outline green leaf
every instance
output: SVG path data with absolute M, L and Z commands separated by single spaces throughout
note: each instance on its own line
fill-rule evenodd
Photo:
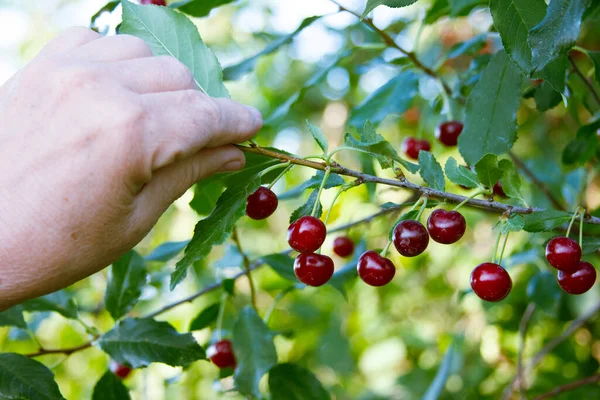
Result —
M 419 210 L 413 210 L 405 213 L 400 216 L 397 220 L 391 227 L 388 232 L 388 240 L 392 240 L 394 231 L 396 226 L 397 225 L 401 222 L 407 220 L 416 220 L 417 217 L 419 213 Z
M 456 160 L 451 156 L 447 161 L 445 165 L 445 171 L 446 175 L 450 181 L 456 184 L 469 188 L 476 188 L 481 186 L 477 174 L 470 169 L 466 167 L 461 165 L 459 166 Z
M 424 24 L 429 25 L 435 23 L 439 19 L 450 14 L 450 8 L 448 0 L 434 0 L 433 4 L 427 12 L 424 19 Z
M 461 43 L 454 45 L 449 52 L 447 56 L 448 59 L 451 59 L 466 55 L 475 55 L 482 49 L 486 46 L 487 40 L 487 34 L 479 34 Z
M 58 387 L 54 380 L 54 374 L 45 366 L 39 362 L 22 355 L 13 353 L 2 353 L 0 356 L 0 398 L 5 399 L 44 400 L 60 400 L 64 399 L 60 392 Z
M 503 171 L 503 176 L 500 180 L 503 190 L 508 197 L 512 198 L 517 199 L 526 204 L 526 202 L 521 192 L 521 180 L 519 175 L 513 163 L 506 159 L 502 159 L 498 165 L 501 171 Z
M 117 378 L 109 369 L 105 373 L 96 384 L 93 391 L 92 400 L 129 400 L 130 398 L 129 391 L 126 386 L 122 383 L 121 379 Z
M 555 228 L 571 220 L 572 215 L 566 212 L 555 210 L 545 210 L 543 211 L 536 212 L 524 216 L 525 220 L 525 225 L 524 230 L 528 232 L 537 232 L 550 231 Z
M 369 121 L 376 125 L 383 121 L 385 117 L 391 114 L 401 114 L 408 109 L 413 99 L 418 93 L 418 76 L 414 73 L 410 71 L 404 71 L 399 74 L 377 90 L 372 94 L 362 103 L 355 108 L 352 112 L 349 124 L 354 127 L 358 128 L 363 126 Z
M 407 6 L 413 4 L 418 0 L 368 0 L 366 7 L 363 13 L 363 17 L 367 15 L 377 7 L 382 5 L 394 8 L 399 8 Z
M 593 62 L 594 64 L 595 74 L 595 78 L 596 82 L 600 84 L 600 51 L 589 51 L 588 54 L 590 58 Z
M 53 311 L 58 313 L 69 319 L 77 319 L 77 308 L 75 303 L 71 296 L 67 295 L 66 291 L 58 291 L 45 296 L 30 300 L 22 304 L 23 310 L 33 312 Z
M 227 244 L 225 247 L 225 251 L 222 257 L 218 260 L 214 262 L 214 268 L 224 268 L 239 267 L 243 265 L 243 257 L 239 250 L 237 246 L 232 244 Z
M 326 155 L 328 152 L 328 142 L 326 137 L 322 130 L 317 126 L 314 125 L 307 120 L 306 121 L 307 125 L 310 132 L 315 140 L 319 146 L 323 151 Z
M 211 10 L 220 6 L 234 2 L 236 0 L 188 0 L 172 5 L 173 8 L 177 8 L 182 12 L 191 16 L 198 18 L 208 16 Z
M 221 176 L 217 175 L 213 175 L 213 176 L 197 183 L 194 187 L 194 196 L 190 202 L 190 207 L 200 215 L 209 215 L 214 208 L 218 200 L 224 189 L 224 185 Z
M 250 396 L 260 397 L 259 386 L 259 382 L 263 375 L 270 370 L 273 366 L 277 364 L 277 354 L 273 341 L 273 337 L 271 332 L 253 308 L 247 305 L 241 312 L 233 327 L 232 333 L 234 350 L 237 361 L 237 366 L 234 376 L 234 381 L 239 392 L 244 395 Z
M 450 7 L 450 15 L 453 17 L 468 15 L 472 10 L 478 6 L 485 6 L 488 4 L 488 0 L 448 0 Z
M 325 175 L 323 171 L 317 171 L 315 175 L 308 180 L 284 193 L 278 196 L 279 200 L 284 200 L 289 199 L 296 198 L 302 195 L 306 190 L 311 189 L 319 188 L 323 180 Z M 337 174 L 331 173 L 329 176 L 324 188 L 329 189 L 335 187 L 342 186 L 345 182 L 341 176 Z
M 485 154 L 490 153 L 499 155 L 505 153 L 511 149 L 516 139 L 517 133 L 516 115 L 520 100 L 522 76 L 518 69 L 509 59 L 505 52 L 501 51 L 493 57 L 469 96 L 466 107 L 466 120 L 464 130 L 458 140 L 459 151 L 469 165 L 475 165 Z
M 267 255 L 262 257 L 261 260 L 280 276 L 285 279 L 289 280 L 293 282 L 297 282 L 298 281 L 295 275 L 294 270 L 294 259 L 287 255 L 278 253 Z
M 431 152 L 425 151 L 420 151 L 418 156 L 420 168 L 419 172 L 424 181 L 428 184 L 428 186 L 435 190 L 444 191 L 445 189 L 445 179 L 443 171 L 441 166 L 435 158 Z
M 149 46 L 155 56 L 165 55 L 175 57 L 190 69 L 199 88 L 211 97 L 230 97 L 223 83 L 222 72 L 219 62 L 213 53 L 204 43 L 201 38 L 196 26 L 184 15 L 165 7 L 153 7 L 136 5 L 126 0 L 123 3 L 123 22 L 120 29 L 120 33 L 136 36 L 144 40 Z
M 95 13 L 91 18 L 90 22 L 90 26 L 94 26 L 96 21 L 103 13 L 107 12 L 109 13 L 114 11 L 121 2 L 121 0 L 117 0 L 115 1 L 111 1 L 106 4 Z
M 185 277 L 189 266 L 194 262 L 207 256 L 210 252 L 213 246 L 221 244 L 229 237 L 236 223 L 245 213 L 246 198 L 251 194 L 260 186 L 260 178 L 257 176 L 247 180 L 239 181 L 237 185 L 229 187 L 221 196 L 213 212 L 206 218 L 202 220 L 196 225 L 193 238 L 185 249 L 184 257 L 177 264 L 176 269 L 171 276 L 171 282 L 170 286 L 172 291 Z
M 366 251 L 367 247 L 366 241 L 363 238 L 356 246 L 352 260 L 345 264 L 341 269 L 337 270 L 327 284 L 332 286 L 336 289 L 347 299 L 346 288 L 345 290 L 346 283 L 354 280 L 358 277 L 357 266 L 360 256 Z
M 494 25 L 501 37 L 504 48 L 514 63 L 524 71 L 528 73 L 533 69 L 532 62 L 532 52 L 527 40 L 528 36 L 529 30 L 542 21 L 546 13 L 546 4 L 544 0 L 490 0 L 490 10 L 494 21 Z
M 325 390 L 320 382 L 309 369 L 294 364 L 286 363 L 277 365 L 270 370 L 268 382 L 272 400 L 327 400 L 331 399 L 329 393 Z
M 577 133 L 575 138 L 568 144 L 563 153 L 562 158 L 562 163 L 569 165 L 577 164 L 580 165 L 585 163 L 594 157 L 594 156 L 598 147 L 598 137 L 597 133 L 600 128 L 600 119 L 591 124 L 581 127 Z
M 21 306 L 15 306 L 4 311 L 0 312 L 0 327 L 5 326 L 12 326 L 23 329 L 27 329 L 27 325 L 23 317 L 23 311 Z
M 271 54 L 278 50 L 280 47 L 292 42 L 295 36 L 320 18 L 320 16 L 313 16 L 303 20 L 299 27 L 293 32 L 278 39 L 269 44 L 261 51 L 255 55 L 237 64 L 227 67 L 223 71 L 224 80 L 235 80 L 240 78 L 247 73 L 254 69 L 257 62 L 260 58 L 266 55 Z
M 525 220 L 522 215 L 512 214 L 505 222 L 501 224 L 501 233 L 506 234 L 509 232 L 519 232 L 523 230 L 525 224 Z
M 114 320 L 118 320 L 131 310 L 140 298 L 142 291 L 147 279 L 146 267 L 144 259 L 135 251 L 130 251 L 114 263 L 110 268 L 105 296 L 105 305 Z
M 160 245 L 156 248 L 148 255 L 145 258 L 146 261 L 155 261 L 166 262 L 170 260 L 175 257 L 183 251 L 189 242 L 189 240 L 184 241 L 176 242 L 167 242 Z
M 543 112 L 547 111 L 559 105 L 562 101 L 562 97 L 560 93 L 555 90 L 551 84 L 546 81 L 544 81 L 540 86 L 535 89 L 534 94 L 534 98 L 536 103 L 536 107 L 538 111 Z
M 533 65 L 535 69 L 541 70 L 553 60 L 557 59 L 560 55 L 565 55 L 575 44 L 580 32 L 582 17 L 591 0 L 552 0 L 548 7 L 546 15 L 541 22 L 530 30 L 529 35 L 528 42 L 532 50 L 533 58 Z
M 475 170 L 480 181 L 484 186 L 488 188 L 492 188 L 500 179 L 503 175 L 503 170 L 499 166 L 498 159 L 496 155 L 490 154 L 486 154 L 480 161 L 475 164 Z
M 119 321 L 112 330 L 101 336 L 97 343 L 99 347 L 119 363 L 129 365 L 133 368 L 145 367 L 154 362 L 158 362 L 173 366 L 184 366 L 198 360 L 205 359 L 205 352 L 198 344 L 191 333 L 179 334 L 168 322 L 160 322 L 149 318 L 139 319 L 130 318 Z
M 534 302 L 538 308 L 553 315 L 558 311 L 558 309 L 562 295 L 561 291 L 554 275 L 547 272 L 540 272 L 530 279 L 526 290 L 529 300 Z
M 221 283 L 223 290 L 227 293 L 232 296 L 235 296 L 235 280 L 233 279 L 224 279 Z
M 317 197 L 318 197 L 319 190 L 315 189 L 311 194 L 306 202 L 300 207 L 291 213 L 289 221 L 291 224 L 300 218 L 304 216 L 308 216 L 312 214 L 312 211 L 316 202 L 318 201 Z M 316 211 L 315 217 L 320 218 L 323 212 L 321 202 L 319 201 Z
M 596 237 L 588 237 L 584 236 L 583 239 L 582 246 L 582 250 L 583 254 L 590 254 L 600 250 L 600 238 Z
M 454 342 L 452 342 L 446 352 L 443 359 L 441 364 L 431 384 L 422 398 L 422 400 L 434 400 L 438 399 L 444 388 L 447 379 L 450 374 L 451 369 L 454 358 L 457 356 Z
M 220 305 L 218 302 L 207 307 L 203 310 L 194 318 L 190 324 L 189 331 L 196 331 L 201 330 L 209 326 L 216 321 L 219 313 Z
M 560 94 L 565 92 L 565 83 L 567 75 L 568 58 L 565 54 L 552 61 L 545 67 L 541 70 L 535 72 L 534 75 L 537 78 L 542 79 L 549 84 Z

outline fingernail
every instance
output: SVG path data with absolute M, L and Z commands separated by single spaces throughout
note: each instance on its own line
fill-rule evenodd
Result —
M 236 159 L 231 161 L 230 161 L 222 166 L 221 168 L 221 172 L 230 172 L 239 170 L 244 167 L 244 163 L 242 160 Z
M 261 114 L 259 110 L 255 108 L 250 106 L 246 106 L 252 115 L 254 119 L 255 127 L 256 129 L 260 129 L 262 127 L 263 123 L 263 119 Z

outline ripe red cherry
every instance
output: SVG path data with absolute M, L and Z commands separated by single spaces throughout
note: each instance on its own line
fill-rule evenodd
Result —
M 422 253 L 427 247 L 429 243 L 429 235 L 425 227 L 420 222 L 413 220 L 405 220 L 397 224 L 393 232 L 393 243 L 399 253 L 406 257 L 413 257 Z
M 310 216 L 303 216 L 288 227 L 287 238 L 288 242 L 291 248 L 301 253 L 308 252 L 313 252 L 319 249 L 325 240 L 326 234 L 326 228 L 323 222 L 317 218 Z
M 383 286 L 389 283 L 395 276 L 396 269 L 392 261 L 373 251 L 367 251 L 360 256 L 357 267 L 358 273 L 361 279 L 370 286 Z
M 501 197 L 507 197 L 505 191 L 504 193 L 503 187 L 500 181 L 499 181 L 494 185 L 493 189 L 493 193 L 498 196 Z
M 222 369 L 227 368 L 236 368 L 236 360 L 235 356 L 233 352 L 232 344 L 230 340 L 225 339 L 217 342 L 213 344 L 207 349 L 206 353 L 208 358 L 217 366 Z
M 583 294 L 592 288 L 596 280 L 596 271 L 590 263 L 584 261 L 580 261 L 576 269 L 572 272 L 558 271 L 557 280 L 560 286 L 565 292 L 576 295 Z
M 512 287 L 512 281 L 509 275 L 505 269 L 499 265 L 494 263 L 483 263 L 478 266 L 471 272 L 470 283 L 473 290 L 477 295 L 477 296 L 486 301 L 495 302 L 503 300 L 509 293 Z
M 576 241 L 566 237 L 562 236 L 553 238 L 546 246 L 546 257 L 548 261 L 553 267 L 566 272 L 573 272 L 578 268 L 582 253 L 581 247 L 579 245 Z
M 451 244 L 456 242 L 461 239 L 465 232 L 466 228 L 466 222 L 464 217 L 458 211 L 449 211 L 438 209 L 431 213 L 428 219 L 427 226 L 431 238 L 435 241 L 442 244 Z
M 124 379 L 128 377 L 132 371 L 130 367 L 123 365 L 113 360 L 112 360 L 110 364 L 110 371 L 118 377 L 122 379 Z
M 440 124 L 437 128 L 435 134 L 436 138 L 443 144 L 449 147 L 457 145 L 459 136 L 462 132 L 463 128 L 463 123 L 456 121 L 451 121 Z
M 166 6 L 166 0 L 140 0 L 140 4 L 144 5 L 148 5 L 150 4 L 160 6 Z
M 344 258 L 350 256 L 354 251 L 354 242 L 350 238 L 343 236 L 338 237 L 334 240 L 333 247 L 334 252 L 339 256 Z
M 331 258 L 324 255 L 312 253 L 303 253 L 298 255 L 294 263 L 294 271 L 297 278 L 302 282 L 307 285 L 315 287 L 322 286 L 330 280 L 334 272 L 334 264 Z
M 403 141 L 402 145 L 402 149 L 405 154 L 410 158 L 415 159 L 413 160 L 418 160 L 418 156 L 421 151 L 431 151 L 431 146 L 429 140 L 420 140 L 413 137 L 408 137 Z
M 260 186 L 253 194 L 247 197 L 246 213 L 249 217 L 255 220 L 262 220 L 267 218 L 274 213 L 278 206 L 278 199 L 275 193 L 268 188 Z

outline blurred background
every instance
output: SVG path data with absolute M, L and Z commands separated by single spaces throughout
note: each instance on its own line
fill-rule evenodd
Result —
M 543 258 L 543 245 L 550 235 L 511 234 L 505 263 L 515 284 L 509 298 L 498 304 L 485 304 L 468 291 L 470 271 L 479 263 L 490 260 L 496 233 L 492 229 L 498 218 L 476 210 L 464 209 L 470 229 L 458 245 L 444 246 L 432 242 L 424 255 L 411 259 L 391 255 L 399 270 L 392 284 L 377 290 L 358 281 L 348 284 L 345 295 L 331 286 L 291 292 L 279 305 L 270 322 L 281 361 L 298 362 L 314 371 L 336 399 L 420 399 L 432 381 L 452 340 L 457 349 L 442 399 L 498 399 L 515 374 L 520 319 L 530 301 L 538 305 L 530 326 L 525 358 L 532 355 L 586 309 L 600 301 L 600 286 L 579 297 L 562 294 Z M 347 129 L 348 112 L 407 65 L 400 52 L 382 48 L 379 39 L 348 13 L 342 13 L 328 0 L 254 0 L 236 2 L 213 11 L 209 17 L 195 20 L 201 34 L 225 68 L 253 55 L 270 43 L 294 31 L 307 16 L 330 14 L 299 33 L 288 46 L 260 59 L 255 70 L 227 84 L 233 99 L 259 107 L 269 122 L 256 141 L 306 157 L 318 151 L 303 123 L 307 118 L 326 132 L 331 147 L 340 144 Z M 375 24 L 388 32 L 408 50 L 415 50 L 426 64 L 438 67 L 451 83 L 467 91 L 476 82 L 487 55 L 502 47 L 486 7 L 471 7 L 463 17 L 436 19 L 430 11 L 434 2 L 425 0 L 404 9 L 378 8 L 374 13 Z M 576 95 L 544 114 L 537 112 L 534 99 L 525 99 L 519 113 L 519 139 L 514 149 L 541 180 L 573 209 L 582 196 L 592 211 L 600 205 L 595 166 L 563 167 L 560 162 L 562 150 L 581 125 L 599 111 L 589 101 L 582 83 L 571 77 L 568 83 Z M 106 0 L 0 0 L 0 85 L 30 61 L 47 41 L 71 25 L 85 25 Z M 185 370 L 158 364 L 136 372 L 126 382 L 137 399 L 205 399 L 238 398 L 230 389 L 231 379 L 218 380 L 219 372 L 211 363 L 197 362 Z M 167 282 L 176 261 L 148 263 L 152 279 L 133 315 L 144 314 L 239 272 L 240 257 L 230 245 L 222 246 L 194 266 L 194 273 L 172 293 Z M 597 318 L 585 324 L 541 363 L 531 378 L 532 391 L 541 393 L 561 384 L 596 373 L 600 359 L 600 323 Z M 449 113 L 435 81 L 422 76 L 413 100 L 404 114 L 387 116 L 377 130 L 398 148 L 407 135 L 429 138 L 433 144 L 433 152 L 442 165 L 449 156 L 461 159 L 456 150 L 443 148 L 434 140 L 434 129 Z M 87 399 L 109 361 L 101 350 L 91 349 L 66 357 L 59 355 L 42 358 L 53 372 L 66 399 Z M 267 221 L 243 220 L 238 231 L 243 245 L 253 258 L 287 249 L 285 234 L 290 214 L 307 198 L 290 196 Z M 189 207 L 195 196 L 192 190 L 173 205 L 137 250 L 145 256 L 162 243 L 188 240 L 203 212 L 201 206 Z M 363 186 L 343 194 L 332 211 L 331 228 L 377 213 L 385 202 L 401 203 L 412 195 L 408 192 Z M 78 345 L 86 340 L 85 330 L 77 323 L 53 314 L 27 315 L 32 330 L 47 349 Z M 114 324 L 101 305 L 107 278 L 105 270 L 69 289 L 75 294 L 84 320 L 104 332 Z M 393 219 L 388 216 L 345 232 L 364 248 L 382 248 Z M 184 332 L 199 311 L 219 300 L 219 291 L 159 316 Z M 276 295 L 290 284 L 265 266 L 254 274 L 259 287 L 258 304 L 264 313 Z M 25 331 L 0 327 L 0 351 L 32 352 L 38 348 Z M 238 310 L 249 301 L 246 279 L 237 281 L 238 294 L 227 309 L 224 327 L 226 337 Z M 274 187 L 279 195 L 309 179 L 314 171 L 297 168 Z M 586 23 L 579 44 L 589 49 L 600 49 L 599 19 Z M 112 35 L 120 19 L 120 7 L 114 13 L 102 15 L 96 22 L 97 29 Z M 341 155 L 339 161 L 354 168 L 386 174 L 353 154 Z M 548 208 L 549 202 L 536 188 L 525 182 L 528 204 Z M 449 59 L 447 53 L 466 40 L 475 40 L 474 51 Z M 600 398 L 599 387 L 590 386 L 560 398 Z M 201 345 L 210 342 L 213 331 L 206 329 L 194 333 Z M 364 9 L 364 0 L 345 0 L 344 5 L 359 12 Z M 327 211 L 336 189 L 326 191 L 322 201 Z M 295 95 L 298 99 L 280 115 L 274 112 Z M 329 256 L 335 235 L 330 235 L 324 249 Z M 589 72 L 593 65 L 582 57 L 582 68 Z M 450 192 L 469 193 L 449 183 Z M 338 269 L 350 261 L 334 258 Z M 587 255 L 587 260 L 598 265 L 597 255 Z M 418 176 L 409 176 L 410 181 L 421 182 Z M 319 80 L 308 83 L 322 72 Z

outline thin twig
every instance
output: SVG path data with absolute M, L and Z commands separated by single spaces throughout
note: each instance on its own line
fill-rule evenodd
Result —
M 239 238 L 237 231 L 237 227 L 234 227 L 231 238 L 238 250 L 242 257 L 244 270 L 245 270 L 250 287 L 251 303 L 254 309 L 257 310 L 256 299 L 256 291 L 254 283 L 252 278 L 251 271 L 251 262 L 247 255 L 244 251 Z
M 524 372 L 523 363 L 523 356 L 525 349 L 527 331 L 529 326 L 529 323 L 536 307 L 535 303 L 531 302 L 528 305 L 521 319 L 519 327 L 519 339 L 520 337 L 519 348 L 517 358 L 516 371 L 516 375 L 510 385 L 506 388 L 504 398 L 506 400 L 510 399 L 516 387 L 518 388 L 521 400 L 525 398 Z
M 552 390 L 551 391 L 541 395 L 534 398 L 534 400 L 541 400 L 549 398 L 553 398 L 558 395 L 565 392 L 587 385 L 595 383 L 600 382 L 600 373 L 586 378 L 557 387 Z
M 45 355 L 54 354 L 63 354 L 68 355 L 89 348 L 92 344 L 92 340 L 79 346 L 69 348 L 59 349 L 39 349 L 36 353 L 25 354 L 25 356 L 31 358 Z
M 583 73 L 579 68 L 571 56 L 569 54 L 568 58 L 575 72 L 580 78 L 588 88 L 595 99 L 600 106 L 600 95 L 596 90 L 591 82 L 587 79 Z

